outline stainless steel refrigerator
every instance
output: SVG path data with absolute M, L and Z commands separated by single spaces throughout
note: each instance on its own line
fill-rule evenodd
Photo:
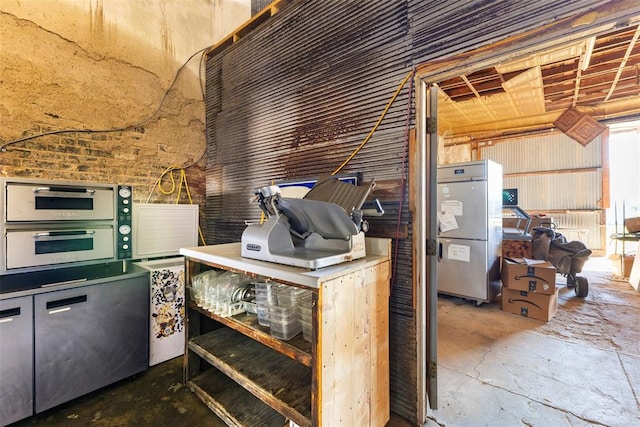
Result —
M 474 300 L 479 304 L 490 301 L 500 292 L 500 259 L 502 248 L 502 165 L 489 160 L 443 165 L 438 168 L 438 292 Z

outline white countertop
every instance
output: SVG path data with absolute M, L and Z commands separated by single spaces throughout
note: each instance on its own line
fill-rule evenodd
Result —
M 241 242 L 215 245 L 185 248 L 180 248 L 180 254 L 191 259 L 234 269 L 240 271 L 254 274 L 275 280 L 298 284 L 314 288 L 318 288 L 323 282 L 361 270 L 381 263 L 389 259 L 390 241 L 386 239 L 367 239 L 367 254 L 364 258 L 314 270 L 245 258 L 241 256 Z

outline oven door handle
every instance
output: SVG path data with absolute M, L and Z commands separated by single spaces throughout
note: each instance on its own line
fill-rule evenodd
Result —
M 20 316 L 21 312 L 21 307 L 17 307 L 9 309 L 1 310 L 0 311 L 0 323 L 5 323 L 13 321 L 15 317 L 16 317 Z
M 79 296 L 73 297 L 52 301 L 46 302 L 46 308 L 49 315 L 65 312 L 71 310 L 71 306 L 77 304 L 83 303 L 88 301 L 87 295 L 81 295 Z
M 33 233 L 33 238 L 46 237 L 72 236 L 82 236 L 91 235 L 95 234 L 95 230 L 71 230 L 69 231 L 59 231 L 39 232 Z
M 95 190 L 87 188 L 78 188 L 56 187 L 37 187 L 33 188 L 33 193 L 46 192 L 59 192 L 80 193 L 95 194 Z

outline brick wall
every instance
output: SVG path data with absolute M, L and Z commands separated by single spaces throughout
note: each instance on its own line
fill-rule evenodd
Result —
M 163 194 L 154 184 L 170 166 L 184 167 L 193 202 L 200 205 L 201 224 L 205 224 L 205 159 L 201 158 L 205 150 L 204 104 L 201 98 L 199 77 L 197 67 L 199 57 L 195 57 L 189 67 L 181 68 L 184 58 L 152 48 L 135 36 L 121 31 L 107 43 L 91 44 L 96 38 L 82 39 L 82 31 L 77 31 L 78 41 L 42 27 L 26 7 L 18 10 L 25 18 L 6 12 L 3 4 L 0 8 L 0 144 L 0 176 L 124 184 L 133 185 L 134 201 L 141 202 L 175 203 L 181 178 L 181 170 L 173 171 L 176 189 L 170 194 Z M 85 22 L 87 11 L 77 8 L 68 10 L 67 20 L 77 24 Z M 128 49 L 123 55 L 139 52 L 135 63 L 119 58 L 113 52 L 120 44 Z M 71 129 L 123 129 L 128 130 L 109 132 L 67 132 L 50 135 L 43 134 Z M 48 16 L 53 29 L 59 16 L 47 8 L 41 12 Z M 172 187 L 170 176 L 166 174 L 160 187 L 168 192 Z M 183 185 L 179 203 L 190 203 Z M 111 27 L 111 33 L 101 32 L 100 36 L 115 35 Z M 15 142 L 26 137 L 34 138 Z

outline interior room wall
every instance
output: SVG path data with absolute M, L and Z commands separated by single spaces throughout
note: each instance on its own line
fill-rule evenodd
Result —
M 205 120 L 200 55 L 195 55 L 178 74 L 191 55 L 211 45 L 251 17 L 251 0 L 203 0 L 186 2 L 175 0 L 114 0 L 40 0 L 36 1 L 2 1 L 0 8 L 0 175 L 12 177 L 34 177 L 50 180 L 105 182 L 134 185 L 134 200 L 171 203 L 177 201 L 178 191 L 168 194 L 173 187 L 169 174 L 162 181 L 162 193 L 153 185 L 168 167 L 184 167 L 193 201 L 200 204 L 204 215 L 205 171 Z M 110 132 L 67 132 L 44 136 L 39 135 L 68 129 L 107 130 L 128 128 Z M 184 187 L 180 197 L 180 203 L 189 203 Z M 173 172 L 177 189 L 181 171 Z M 35 137 L 17 143 L 22 137 Z

